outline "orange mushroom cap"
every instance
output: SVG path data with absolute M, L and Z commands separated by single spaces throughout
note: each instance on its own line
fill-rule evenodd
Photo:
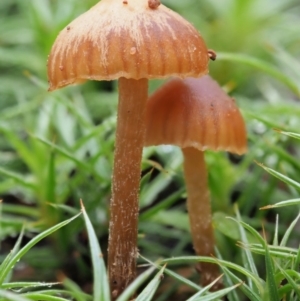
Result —
M 193 147 L 202 151 L 207 149 L 216 150 L 225 150 L 234 153 L 241 154 L 245 153 L 247 149 L 246 132 L 245 124 L 242 116 L 233 99 L 229 97 L 213 79 L 207 75 L 197 79 L 193 78 L 179 79 L 173 79 L 167 83 L 150 97 L 147 103 L 146 112 L 146 131 L 145 146 L 167 144 L 175 145 L 182 148 L 189 147 Z
M 198 77 L 208 72 L 207 68 L 209 59 L 208 51 L 202 38 L 195 28 L 179 15 L 163 5 L 159 5 L 159 1 L 139 0 L 102 0 L 88 11 L 77 18 L 61 31 L 52 48 L 48 61 L 48 76 L 50 85 L 49 90 L 53 90 L 71 84 L 81 82 L 88 79 L 95 80 L 112 80 L 121 77 L 136 79 L 147 78 L 164 78 L 170 76 L 179 76 L 184 77 L 189 76 Z

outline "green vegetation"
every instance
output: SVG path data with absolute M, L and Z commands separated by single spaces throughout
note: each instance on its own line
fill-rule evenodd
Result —
M 249 150 L 247 155 L 240 159 L 224 153 L 206 153 L 218 251 L 218 259 L 194 257 L 186 210 L 181 154 L 178 149 L 168 146 L 146 148 L 144 152 L 140 205 L 141 209 L 139 231 L 140 275 L 118 300 L 127 301 L 135 290 L 141 292 L 136 300 L 154 300 L 158 301 L 171 300 L 220 300 L 225 294 L 230 301 L 288 300 L 295 301 L 300 299 L 300 271 L 299 231 L 300 143 L 300 36 L 300 5 L 298 0 L 208 0 L 192 0 L 178 1 L 164 0 L 164 4 L 177 11 L 199 28 L 209 47 L 218 53 L 217 61 L 210 64 L 211 73 L 236 100 L 246 120 L 249 136 Z M 0 300 L 108 300 L 105 269 L 97 238 L 106 257 L 112 157 L 114 146 L 115 114 L 117 99 L 115 82 L 90 82 L 51 93 L 47 93 L 46 60 L 52 44 L 60 29 L 94 4 L 97 0 L 30 0 L 6 0 L 0 3 L 0 195 L 3 201 L 0 205 Z M 213 262 L 220 265 L 224 274 L 224 289 L 213 293 L 199 286 L 194 264 L 198 260 Z M 84 200 L 86 211 L 79 218 L 80 198 Z M 152 81 L 151 92 L 160 85 L 161 81 Z

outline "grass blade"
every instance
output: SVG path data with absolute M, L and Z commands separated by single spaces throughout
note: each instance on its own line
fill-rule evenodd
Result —
M 280 243 L 280 246 L 286 246 L 287 242 L 288 239 L 293 230 L 298 222 L 300 218 L 300 214 L 298 214 L 298 215 L 295 220 L 294 220 L 286 231 Z
M 93 288 L 93 301 L 110 301 L 110 291 L 107 276 L 105 265 L 103 258 L 102 252 L 99 245 L 94 229 L 87 214 L 83 205 L 81 200 L 81 206 L 86 227 L 89 239 L 93 268 L 94 281 Z
M 225 275 L 225 277 L 223 277 L 224 285 L 225 287 L 229 287 L 234 285 L 235 284 L 242 282 L 243 281 L 238 280 L 234 283 L 231 278 L 227 272 L 227 271 L 234 275 L 234 274 L 227 269 L 223 266 L 221 268 L 223 271 Z M 234 290 L 230 292 L 227 297 L 228 299 L 228 301 L 240 301 L 240 299 L 236 291 L 237 290 Z M 215 251 L 218 259 L 223 260 L 222 256 L 217 247 Z M 236 278 L 238 279 L 237 276 Z
M 0 167 L 0 174 L 4 175 L 4 176 L 12 179 L 16 182 L 22 185 L 23 186 L 34 190 L 36 187 L 32 182 L 25 179 L 25 176 L 22 175 L 14 172 L 12 172 L 2 167 Z
M 19 236 L 13 248 L 10 253 L 9 253 L 1 264 L 0 267 L 0 274 L 6 268 L 10 261 L 15 255 L 18 251 L 19 251 L 24 234 L 24 227 L 23 227 Z M 7 277 L 8 276 L 4 277 L 7 278 Z M 6 278 L 5 281 L 7 280 Z
M 51 148 L 51 150 L 56 151 L 60 154 L 69 159 L 75 163 L 84 170 L 89 172 L 93 174 L 97 179 L 101 181 L 104 180 L 91 166 L 83 162 L 79 159 L 74 156 L 73 154 L 62 148 L 53 143 L 42 138 L 34 135 L 31 135 L 31 136 L 47 146 Z
M 2 284 L 10 271 L 19 260 L 36 244 L 44 238 L 48 236 L 64 226 L 68 224 L 79 216 L 82 213 L 80 213 L 75 216 L 54 226 L 47 230 L 41 233 L 32 239 L 21 249 L 12 257 L 4 268 L 0 270 L 0 283 L 2 286 Z
M 247 249 L 245 249 L 245 252 L 243 258 L 246 268 L 249 268 L 252 273 L 257 276 L 258 276 L 258 272 L 251 252 Z M 239 222 L 239 228 L 241 240 L 243 243 L 247 244 L 249 243 L 247 238 L 245 230 L 240 223 L 242 221 L 241 218 L 239 210 L 237 204 L 235 204 L 234 209 L 235 213 L 237 217 L 237 221 Z M 252 286 L 252 282 L 250 282 L 249 284 L 251 288 Z
M 170 276 L 180 282 L 198 291 L 202 289 L 203 288 L 188 279 L 178 274 L 173 271 L 166 268 L 165 271 L 165 275 L 166 273 L 169 277 Z
M 240 283 L 231 287 L 223 289 L 205 296 L 201 296 L 197 298 L 193 299 L 193 301 L 214 301 L 219 299 L 225 296 L 229 293 L 234 290 L 239 286 L 242 284 Z
M 40 293 L 28 293 L 23 295 L 31 299 L 28 300 L 34 300 L 41 301 L 39 300 L 48 301 L 69 301 L 69 299 L 67 299 L 60 297 L 49 295 L 44 294 Z
M 48 167 L 47 177 L 46 196 L 46 200 L 51 203 L 55 203 L 56 201 L 55 192 L 56 186 L 55 167 L 55 154 L 51 149 L 50 151 L 50 155 Z
M 186 301 L 193 301 L 198 300 L 198 298 L 210 290 L 214 285 L 215 284 L 224 276 L 222 275 L 221 275 L 215 279 L 215 280 L 195 294 L 190 298 Z
M 300 245 L 298 248 L 296 259 L 293 265 L 294 270 L 297 270 L 300 264 Z
M 265 260 L 266 268 L 267 282 L 268 290 L 269 300 L 276 301 L 280 301 L 279 295 L 278 293 L 278 289 L 275 278 L 275 271 L 273 263 L 267 244 L 265 244 Z
M 295 292 L 298 297 L 298 300 L 300 300 L 300 291 L 299 284 L 297 284 L 289 274 L 290 273 L 288 273 L 278 265 L 277 266 L 277 267 L 280 271 L 291 286 L 292 288 Z M 298 281 L 300 277 L 298 273 L 296 273 L 298 277 Z M 294 272 L 296 271 L 291 271 Z
M 165 266 L 161 268 L 161 269 L 156 275 L 145 288 L 138 296 L 135 300 L 136 301 L 150 301 L 154 295 L 161 281 L 164 270 L 166 266 Z
M 4 202 L 3 201 L 2 210 L 4 213 L 8 213 L 16 215 L 23 215 L 29 218 L 32 218 L 37 219 L 39 216 L 40 212 L 36 208 L 20 205 L 22 204 L 15 205 L 11 204 L 7 204 Z
M 278 246 L 278 240 L 279 242 L 278 238 L 278 234 L 279 222 L 279 216 L 277 213 L 276 218 L 275 229 L 274 233 L 273 244 L 274 246 Z
M 255 58 L 244 54 L 230 53 L 220 52 L 222 53 L 218 53 L 218 60 L 224 60 L 236 62 L 245 64 L 262 71 L 266 73 L 280 81 L 292 90 L 296 95 L 300 96 L 300 91 L 298 87 L 298 84 L 292 80 L 288 76 L 284 75 L 281 71 L 277 70 L 274 66 L 260 59 Z
M 198 291 L 202 289 L 203 288 L 188 279 L 183 277 L 182 276 L 178 274 L 173 271 L 166 268 L 165 268 L 164 272 L 169 276 L 184 284 L 185 284 L 190 287 Z M 154 266 L 158 269 L 162 268 L 161 267 L 155 263 L 144 257 L 140 255 L 140 257 L 150 264 L 150 265 Z
M 31 301 L 31 300 L 26 298 L 26 297 L 21 296 L 8 291 L 0 290 L 0 298 L 1 298 L 0 300 L 11 301 Z M 2 297 L 4 298 L 6 299 L 2 299 Z
M 276 129 L 276 131 L 287 136 L 300 140 L 300 134 L 296 133 L 283 131 L 279 130 Z
M 64 278 L 63 280 L 63 284 L 66 289 L 72 294 L 76 301 L 87 301 L 87 297 L 85 293 L 84 294 L 80 287 L 80 286 L 72 280 L 68 278 Z M 91 297 L 90 299 L 92 299 Z
M 246 277 L 250 277 L 258 288 L 259 292 L 263 292 L 265 283 L 258 277 L 255 275 L 250 271 L 244 268 L 237 264 L 228 261 L 217 259 L 211 257 L 199 256 L 183 256 L 181 257 L 174 257 L 162 260 L 161 263 L 163 264 L 167 263 L 168 264 L 183 264 L 199 262 L 199 261 L 204 262 L 212 263 L 220 265 L 221 269 L 224 266 L 237 271 L 238 272 L 246 276 Z
M 289 206 L 296 206 L 300 205 L 300 199 L 292 199 L 290 200 L 282 201 L 272 205 L 268 205 L 260 208 L 260 210 L 264 210 L 268 209 L 284 207 Z
M 27 144 L 20 139 L 12 130 L 5 126 L 0 126 L 0 132 L 2 132 L 10 143 L 17 151 L 19 155 L 26 164 L 33 170 L 37 170 L 39 162 L 35 156 L 32 156 L 32 153 L 29 148 Z
M 255 291 L 246 284 L 244 283 L 239 287 L 244 294 L 252 301 L 261 301 L 261 300 L 258 294 L 254 292 Z M 222 266 L 222 269 L 226 275 L 236 283 L 236 284 L 244 282 L 239 278 L 233 273 L 228 269 L 226 267 Z M 235 300 L 239 301 L 240 300 L 238 296 Z
M 236 220 L 232 219 L 233 220 L 240 224 L 247 230 L 256 238 L 260 241 L 265 251 L 265 260 L 266 268 L 267 282 L 267 286 L 268 290 L 264 292 L 269 296 L 270 300 L 275 301 L 279 301 L 279 297 L 278 293 L 277 286 L 275 279 L 275 273 L 273 264 L 272 260 L 267 243 L 265 241 L 256 230 L 249 225 L 241 221 Z
M 43 290 L 31 292 L 28 292 L 21 295 L 24 296 L 28 297 L 32 300 L 38 300 L 38 301 L 42 300 L 44 301 L 46 298 L 50 300 L 57 300 L 57 298 L 62 298 L 62 300 L 72 300 L 81 301 L 78 299 L 79 300 L 76 299 L 79 294 L 83 299 L 85 301 L 91 301 L 93 297 L 83 292 L 79 292 L 75 293 L 72 291 L 60 289 L 49 289 L 47 290 Z M 41 298 L 41 295 L 43 299 L 39 299 Z M 56 299 L 52 299 L 52 298 L 56 298 Z M 65 298 L 60 297 L 62 296 Z
M 270 174 L 287 184 L 290 185 L 295 188 L 299 190 L 300 190 L 300 184 L 297 182 L 282 174 L 272 169 L 265 166 L 261 163 L 256 162 L 257 164 Z
M 147 220 L 162 210 L 169 207 L 180 198 L 185 190 L 184 188 L 181 189 L 175 192 L 165 199 L 161 201 L 156 205 L 155 205 L 148 209 L 140 215 L 140 220 Z
M 297 249 L 295 249 L 284 247 L 269 246 L 269 251 L 272 256 L 284 259 L 290 259 L 295 260 L 297 255 Z M 242 247 L 247 248 L 249 248 L 251 251 L 252 252 L 257 254 L 264 255 L 265 253 L 264 247 L 262 245 L 258 244 L 250 244 L 248 245 L 242 245 Z
M 118 298 L 117 301 L 128 301 L 134 294 L 139 287 L 148 279 L 155 269 L 154 265 L 153 267 L 150 268 L 137 277 L 125 290 Z
M 35 288 L 47 287 L 61 284 L 58 282 L 51 283 L 41 282 L 12 282 L 10 283 L 5 283 L 1 285 L 1 288 L 4 289 L 14 290 L 18 289 L 21 290 L 25 290 Z

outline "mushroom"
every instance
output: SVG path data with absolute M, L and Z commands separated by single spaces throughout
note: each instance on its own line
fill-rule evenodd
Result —
M 202 256 L 209 256 L 214 255 L 214 233 L 212 225 L 210 199 L 210 194 L 207 181 L 207 173 L 204 158 L 204 151 L 208 149 L 216 151 L 223 150 L 239 154 L 245 153 L 247 148 L 245 123 L 233 99 L 228 96 L 212 78 L 207 75 L 199 79 L 192 78 L 180 79 L 174 79 L 168 82 L 152 95 L 147 102 L 146 111 L 146 129 L 145 146 L 168 144 L 179 146 L 182 150 L 184 157 L 184 173 L 188 198 L 187 205 L 194 248 L 197 255 Z M 219 271 L 216 265 L 208 263 L 199 263 L 198 268 L 201 272 L 201 284 L 206 285 L 219 276 Z
M 112 183 L 112 195 L 110 207 L 110 220 L 108 258 L 109 279 L 113 297 L 116 298 L 135 277 L 136 271 L 138 220 L 138 195 L 141 172 L 140 168 L 145 131 L 145 107 L 148 96 L 148 79 L 176 76 L 183 77 L 189 76 L 198 77 L 208 73 L 207 67 L 210 55 L 201 36 L 193 26 L 179 15 L 161 4 L 159 0 L 102 0 L 88 11 L 80 16 L 68 25 L 61 31 L 52 48 L 48 61 L 48 75 L 50 86 L 50 91 L 87 80 L 119 80 L 119 96 L 118 113 Z

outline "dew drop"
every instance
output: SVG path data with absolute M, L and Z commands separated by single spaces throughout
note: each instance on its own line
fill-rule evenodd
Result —
M 130 52 L 131 56 L 132 55 L 136 54 L 136 47 L 131 47 Z

